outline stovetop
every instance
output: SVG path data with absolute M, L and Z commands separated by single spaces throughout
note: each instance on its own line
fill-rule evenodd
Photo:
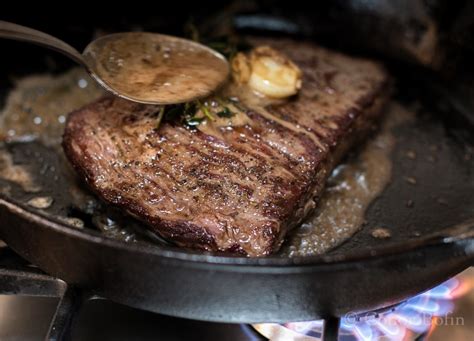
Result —
M 224 340 L 233 341 L 256 340 L 267 340 L 255 330 L 261 331 L 275 341 L 292 340 L 317 340 L 317 334 L 313 333 L 314 338 L 303 337 L 295 338 L 294 330 L 302 327 L 296 324 L 288 324 L 281 326 L 268 324 L 256 326 L 203 322 L 165 316 L 131 308 L 102 299 L 88 299 L 79 307 L 71 326 L 68 339 L 77 340 L 161 340 L 165 341 L 196 340 Z M 0 341 L 17 340 L 25 341 L 34 340 L 43 340 L 48 333 L 54 338 L 60 334 L 48 331 L 53 320 L 60 329 L 65 325 L 61 320 L 61 314 L 57 312 L 58 306 L 62 309 L 77 309 L 67 301 L 70 290 L 66 290 L 66 296 L 61 305 L 59 296 L 63 295 L 60 281 L 50 280 L 38 269 L 25 262 L 4 245 L 0 246 Z M 449 296 L 450 300 L 448 309 L 445 301 L 427 300 L 426 296 L 435 297 L 447 289 L 440 287 L 430 295 L 419 296 L 408 302 L 405 308 L 414 302 L 423 301 L 425 306 L 414 309 L 445 309 L 441 317 L 431 319 L 431 327 L 418 333 L 414 332 L 402 335 L 393 335 L 383 338 L 379 336 L 376 340 L 400 340 L 461 341 L 474 339 L 474 267 L 465 271 L 449 282 L 446 287 L 455 285 L 456 295 Z M 348 337 L 342 338 L 340 333 L 339 340 L 361 340 L 365 337 L 354 332 Z M 19 279 L 11 280 L 11 275 L 16 272 L 27 274 Z M 351 320 L 346 318 L 342 323 L 350 324 Z M 317 327 L 318 322 L 310 324 Z M 35 279 L 31 281 L 31 273 Z M 54 287 L 59 282 L 59 288 Z M 414 321 L 405 321 L 409 324 Z
M 131 308 L 104 300 L 94 300 L 86 304 L 81 310 L 72 328 L 72 341 L 117 340 L 156 340 L 171 341 L 194 340 L 225 340 L 232 341 L 255 340 L 266 340 L 260 336 L 249 326 L 203 322 L 176 318 L 155 314 Z M 19 340 L 24 341 L 43 340 L 46 334 L 58 302 L 57 299 L 47 298 L 10 296 L 0 295 L 0 340 L 5 341 Z

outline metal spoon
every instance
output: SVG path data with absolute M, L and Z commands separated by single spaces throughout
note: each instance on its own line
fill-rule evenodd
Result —
M 0 20 L 0 38 L 4 38 L 34 43 L 60 52 L 82 65 L 99 84 L 116 95 L 136 102 L 152 104 L 162 104 L 181 103 L 204 97 L 212 93 L 227 79 L 229 72 L 229 66 L 227 60 L 219 53 L 205 46 L 189 40 L 166 35 L 142 32 L 130 32 L 107 35 L 93 41 L 88 45 L 82 54 L 65 42 L 48 34 L 26 27 Z

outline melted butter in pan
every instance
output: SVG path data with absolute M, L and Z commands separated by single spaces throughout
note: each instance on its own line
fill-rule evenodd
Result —
M 236 98 L 247 109 L 239 108 L 241 106 L 228 105 L 233 113 L 234 117 L 227 119 L 223 119 L 207 120 L 196 127 L 206 134 L 225 140 L 225 136 L 222 133 L 222 129 L 231 129 L 235 127 L 247 125 L 252 125 L 252 121 L 247 114 L 246 109 L 257 112 L 260 115 L 271 121 L 273 121 L 286 128 L 299 134 L 306 134 L 322 151 L 326 148 L 317 135 L 298 125 L 280 118 L 276 115 L 272 114 L 267 108 L 271 105 L 276 105 L 285 103 L 286 99 L 280 99 L 270 98 L 257 93 L 248 87 L 235 84 L 235 82 L 228 82 L 219 93 L 224 98 Z
M 75 68 L 59 76 L 43 75 L 28 76 L 17 81 L 14 88 L 7 97 L 5 106 L 0 112 L 0 140 L 15 141 L 28 141 L 38 138 L 46 145 L 59 145 L 68 113 L 83 106 L 101 95 L 103 91 L 88 75 L 83 69 Z
M 12 157 L 7 151 L 2 148 L 0 151 L 0 178 L 20 185 L 23 190 L 28 193 L 36 193 L 41 190 L 40 186 L 35 184 L 33 178 L 27 169 L 21 165 L 17 165 L 13 163 Z M 0 191 L 3 193 L 8 194 L 9 190 L 7 186 L 0 186 Z
M 390 103 L 380 131 L 370 138 L 357 154 L 336 168 L 329 179 L 325 190 L 315 213 L 307 219 L 301 226 L 296 228 L 283 245 L 280 254 L 288 257 L 320 255 L 334 248 L 353 236 L 364 224 L 366 211 L 370 205 L 383 191 L 391 179 L 392 162 L 390 156 L 395 144 L 395 138 L 392 133 L 395 127 L 411 118 L 413 114 L 396 103 Z

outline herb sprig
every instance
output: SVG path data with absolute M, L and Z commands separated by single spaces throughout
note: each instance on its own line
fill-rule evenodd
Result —
M 233 103 L 230 99 L 224 100 L 221 98 L 216 98 L 211 101 L 207 101 L 203 102 L 199 100 L 182 104 L 177 104 L 162 106 L 158 112 L 157 121 L 157 129 L 162 121 L 179 121 L 186 125 L 187 127 L 194 128 L 200 124 L 207 120 L 211 122 L 216 121 L 216 116 L 219 118 L 232 118 L 235 114 L 227 105 L 227 103 Z M 209 104 L 214 102 L 214 105 Z

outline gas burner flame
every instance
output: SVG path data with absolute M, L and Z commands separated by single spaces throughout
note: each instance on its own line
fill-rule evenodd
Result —
M 458 278 L 453 278 L 434 288 L 410 299 L 389 310 L 380 313 L 348 314 L 340 320 L 339 341 L 362 341 L 377 340 L 404 341 L 413 339 L 420 335 L 430 334 L 435 325 L 445 322 L 456 323 L 455 318 L 448 315 L 453 312 L 454 306 L 453 300 L 467 293 L 472 287 L 472 283 L 462 282 Z M 272 340 L 322 340 L 324 321 L 315 321 L 288 323 L 280 325 L 271 323 L 254 325 L 256 330 Z

